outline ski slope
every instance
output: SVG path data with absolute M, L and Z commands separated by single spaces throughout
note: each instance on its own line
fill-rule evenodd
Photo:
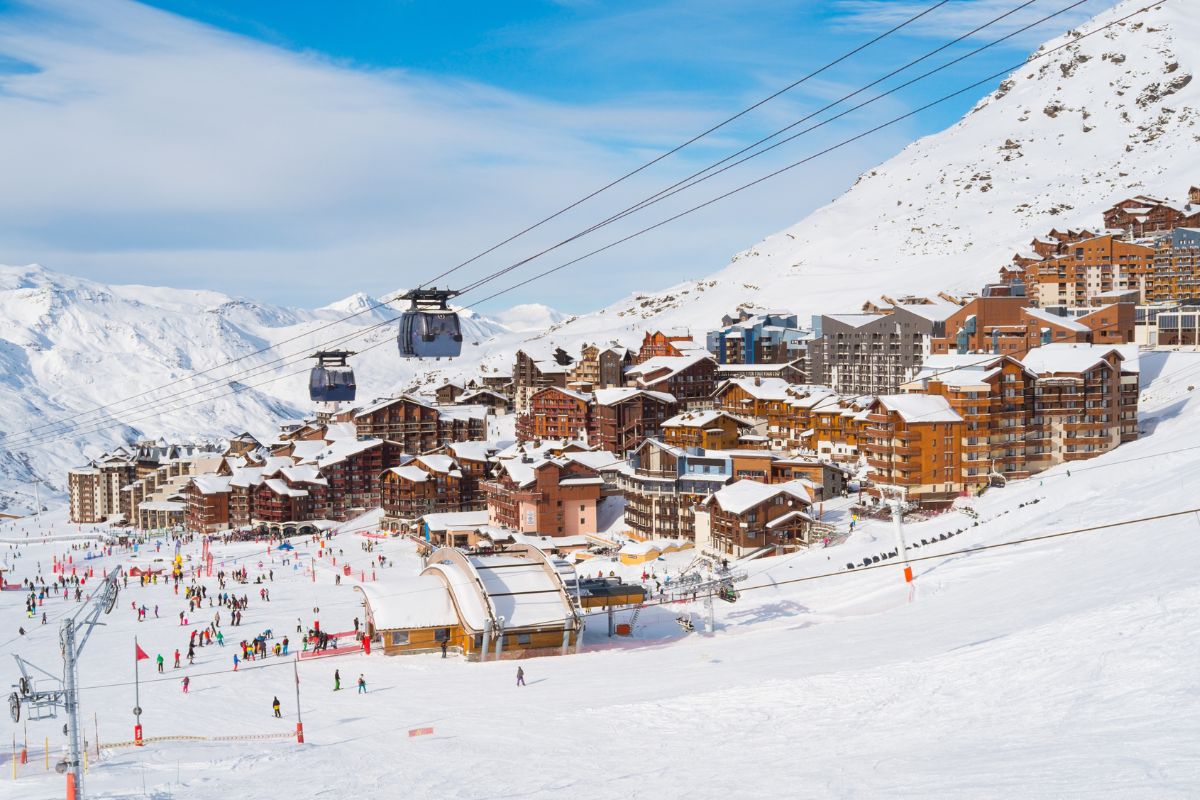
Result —
M 105 750 L 86 775 L 89 795 L 109 798 L 340 797 L 490 798 L 495 797 L 1073 797 L 1186 798 L 1200 794 L 1200 681 L 1200 592 L 1194 566 L 1200 558 L 1197 513 L 971 553 L 971 548 L 1200 507 L 1187 478 L 1200 462 L 1200 354 L 1144 354 L 1143 438 L 1102 457 L 990 492 L 975 503 L 980 525 L 959 511 L 905 528 L 909 542 L 960 529 L 962 534 L 918 550 L 913 588 L 904 586 L 898 565 L 846 572 L 845 563 L 894 546 L 890 524 L 866 521 L 840 546 L 751 563 L 740 601 L 716 607 L 717 632 L 684 635 L 673 619 L 684 611 L 702 618 L 702 604 L 644 609 L 631 639 L 608 639 L 603 617 L 592 617 L 581 654 L 523 661 L 528 686 L 517 688 L 514 662 L 476 664 L 430 656 L 342 656 L 299 663 L 306 741 L 174 742 Z M 295 728 L 295 699 L 290 662 L 272 659 L 229 673 L 231 648 L 200 647 L 194 668 L 170 670 L 170 652 L 186 642 L 170 589 L 130 587 L 83 655 L 81 681 L 82 697 L 89 740 L 96 718 L 103 743 L 131 739 L 133 639 L 169 660 L 163 681 L 142 683 L 145 735 L 219 736 L 285 733 Z M 316 582 L 247 544 L 216 548 L 217 559 L 275 570 L 270 603 L 258 602 L 254 583 L 242 631 L 291 631 L 317 608 L 324 629 L 345 630 L 360 611 L 349 581 L 335 586 L 332 566 L 319 566 Z M 0 594 L 0 665 L 13 652 L 57 669 L 57 630 L 52 623 L 20 639 L 21 594 Z M 45 798 L 60 793 L 63 778 L 46 774 L 37 759 L 6 786 L 6 798 Z M 396 563 L 379 574 L 379 582 L 420 569 L 407 544 L 391 540 L 381 547 Z M 23 545 L 18 575 L 66 544 Z M 334 540 L 356 571 L 365 558 L 356 533 Z M 29 741 L 63 741 L 55 721 L 29 724 Z M 162 619 L 136 623 L 130 602 L 159 603 Z M 6 542 L 37 522 L 0 524 Z M 369 681 L 367 696 L 352 692 L 359 672 Z M 687 555 L 652 565 L 677 570 Z M 283 703 L 283 720 L 270 714 L 274 695 Z M 331 692 L 335 667 L 348 690 Z M 409 729 L 433 727 L 431 736 L 408 737 Z M 188 696 L 178 686 L 185 672 L 193 677 Z M 75 604 L 55 599 L 50 617 Z M 23 731 L 5 722 L 5 742 Z M 142 678 L 154 678 L 152 662 L 142 663 Z M 45 522 L 62 534 L 74 526 Z M 634 580 L 642 567 L 622 569 Z

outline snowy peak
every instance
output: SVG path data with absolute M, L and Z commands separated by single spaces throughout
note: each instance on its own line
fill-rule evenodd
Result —
M 500 313 L 491 315 L 499 323 L 514 332 L 525 333 L 543 332 L 568 318 L 566 315 L 541 303 L 528 303 L 517 305 Z

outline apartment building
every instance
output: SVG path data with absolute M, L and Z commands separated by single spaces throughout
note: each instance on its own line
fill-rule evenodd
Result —
M 933 395 L 899 394 L 878 396 L 868 407 L 862 447 L 871 471 L 868 476 L 873 484 L 901 487 L 906 491 L 909 500 L 923 505 L 947 505 L 963 491 L 962 472 L 962 445 L 964 421 L 944 397 Z
M 643 341 L 634 359 L 634 364 L 641 364 L 652 358 L 676 358 L 704 348 L 699 343 L 695 342 L 688 331 L 681 330 L 667 332 L 659 331 L 647 332 L 644 336 Z
M 778 484 L 768 484 L 753 480 L 738 480 L 719 489 L 703 501 L 702 507 L 707 513 L 701 516 L 697 531 L 697 545 L 706 550 L 739 558 L 766 547 L 775 547 L 787 550 L 811 544 L 814 519 L 811 514 L 812 499 L 811 484 L 804 479 Z
M 518 415 L 516 430 L 518 441 L 527 442 L 545 439 L 563 439 L 584 438 L 588 435 L 590 419 L 589 407 L 593 400 L 592 394 L 559 387 L 547 387 L 532 394 L 528 401 L 526 411 Z
M 1157 240 L 1153 256 L 1153 268 L 1146 294 L 1147 302 L 1174 302 L 1195 304 L 1200 301 L 1200 228 L 1177 228 Z
M 666 393 L 672 395 L 680 408 L 702 408 L 711 405 L 711 397 L 716 387 L 716 361 L 705 351 L 701 350 L 678 356 L 656 356 L 640 362 L 625 371 L 626 384 L 641 389 Z
M 1113 291 L 1136 291 L 1140 300 L 1146 299 L 1147 280 L 1154 262 L 1154 247 L 1147 242 L 1131 242 L 1110 233 L 1058 245 L 1054 254 L 1026 269 L 1026 279 L 1032 299 L 1043 308 L 1054 306 L 1072 307 L 1091 305 L 1097 297 Z
M 770 311 L 760 314 L 753 314 L 743 309 L 733 316 L 727 315 L 722 320 L 722 327 L 706 334 L 706 348 L 721 365 L 779 365 L 799 362 L 805 359 L 808 341 L 812 338 L 812 331 L 800 327 L 797 315 L 784 311 Z
M 623 472 L 617 477 L 625 502 L 625 525 L 640 538 L 660 538 L 695 539 L 695 511 L 701 502 L 722 486 L 733 480 L 733 461 L 726 454 L 710 455 L 703 452 L 694 452 L 653 439 L 647 439 L 635 452 L 630 461 L 632 471 Z
M 1030 308 L 1023 297 L 986 296 L 973 299 L 946 320 L 943 334 L 930 340 L 930 352 L 933 356 L 950 353 L 980 353 L 1021 357 L 1032 348 L 1053 343 L 1093 343 L 1114 345 L 1135 341 L 1135 305 L 1131 302 L 1118 302 L 1082 308 Z M 1125 293 L 1111 292 L 1104 296 L 1097 295 L 1094 301 L 1128 299 Z
M 534 533 L 546 536 L 571 536 L 597 532 L 597 507 L 604 481 L 598 472 L 576 461 L 564 458 L 537 458 L 525 457 L 501 460 L 497 477 L 484 483 L 490 523 L 523 533 Z
M 963 420 L 961 448 L 961 479 L 967 490 L 977 492 L 995 479 L 1005 480 L 1029 477 L 1046 459 L 1044 443 L 1040 437 L 1035 396 L 1036 374 L 1019 361 L 1009 356 L 997 356 L 985 361 L 969 356 L 934 357 L 927 362 L 918 378 L 905 386 L 905 390 L 943 397 Z
M 574 358 L 560 347 L 546 345 L 539 347 L 530 346 L 517 352 L 513 369 L 512 385 L 514 408 L 517 413 L 527 412 L 529 399 L 540 390 L 551 387 L 566 388 L 574 365 Z
M 737 449 L 742 443 L 742 437 L 754 431 L 754 422 L 719 409 L 706 409 L 695 411 L 686 411 L 662 422 L 662 442 L 673 447 L 684 448 L 700 448 L 706 450 L 716 450 Z
M 647 437 L 658 437 L 664 422 L 674 414 L 677 406 L 676 399 L 671 393 L 624 387 L 600 389 L 595 392 L 589 410 L 590 417 L 588 441 L 606 451 L 623 455 L 636 449 Z
M 1044 449 L 1044 465 L 1089 459 L 1138 438 L 1137 413 L 1139 377 L 1135 360 L 1129 361 L 1119 349 L 1095 345 L 1050 345 L 1030 351 L 1021 362 L 1037 376 L 1034 382 L 1034 397 L 1039 439 Z
M 930 339 L 944 337 L 945 320 L 960 308 L 952 303 L 895 306 L 889 313 L 832 314 L 814 318 L 814 327 L 819 336 L 809 346 L 810 379 L 817 384 L 830 386 L 842 395 L 859 396 L 894 393 L 913 376 L 930 350 Z
M 440 440 L 439 426 L 440 412 L 436 406 L 409 396 L 401 396 L 376 401 L 352 413 L 357 436 L 366 439 L 380 439 L 395 443 L 401 451 L 412 454 L 430 452 L 439 446 Z M 321 437 L 325 435 L 323 430 L 318 429 L 316 436 Z

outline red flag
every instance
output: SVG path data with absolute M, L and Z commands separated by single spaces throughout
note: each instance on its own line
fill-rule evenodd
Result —
M 135 642 L 135 661 L 139 661 L 144 659 L 148 659 L 151 657 Z

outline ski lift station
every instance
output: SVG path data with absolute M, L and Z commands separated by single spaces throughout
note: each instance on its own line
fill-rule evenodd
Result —
M 443 646 L 474 661 L 566 654 L 576 643 L 583 623 L 557 562 L 540 549 L 529 545 L 516 545 L 499 554 L 477 555 L 444 546 L 428 555 L 426 568 L 416 577 L 356 586 L 362 596 L 368 633 L 379 634 L 385 654 L 435 652 Z

